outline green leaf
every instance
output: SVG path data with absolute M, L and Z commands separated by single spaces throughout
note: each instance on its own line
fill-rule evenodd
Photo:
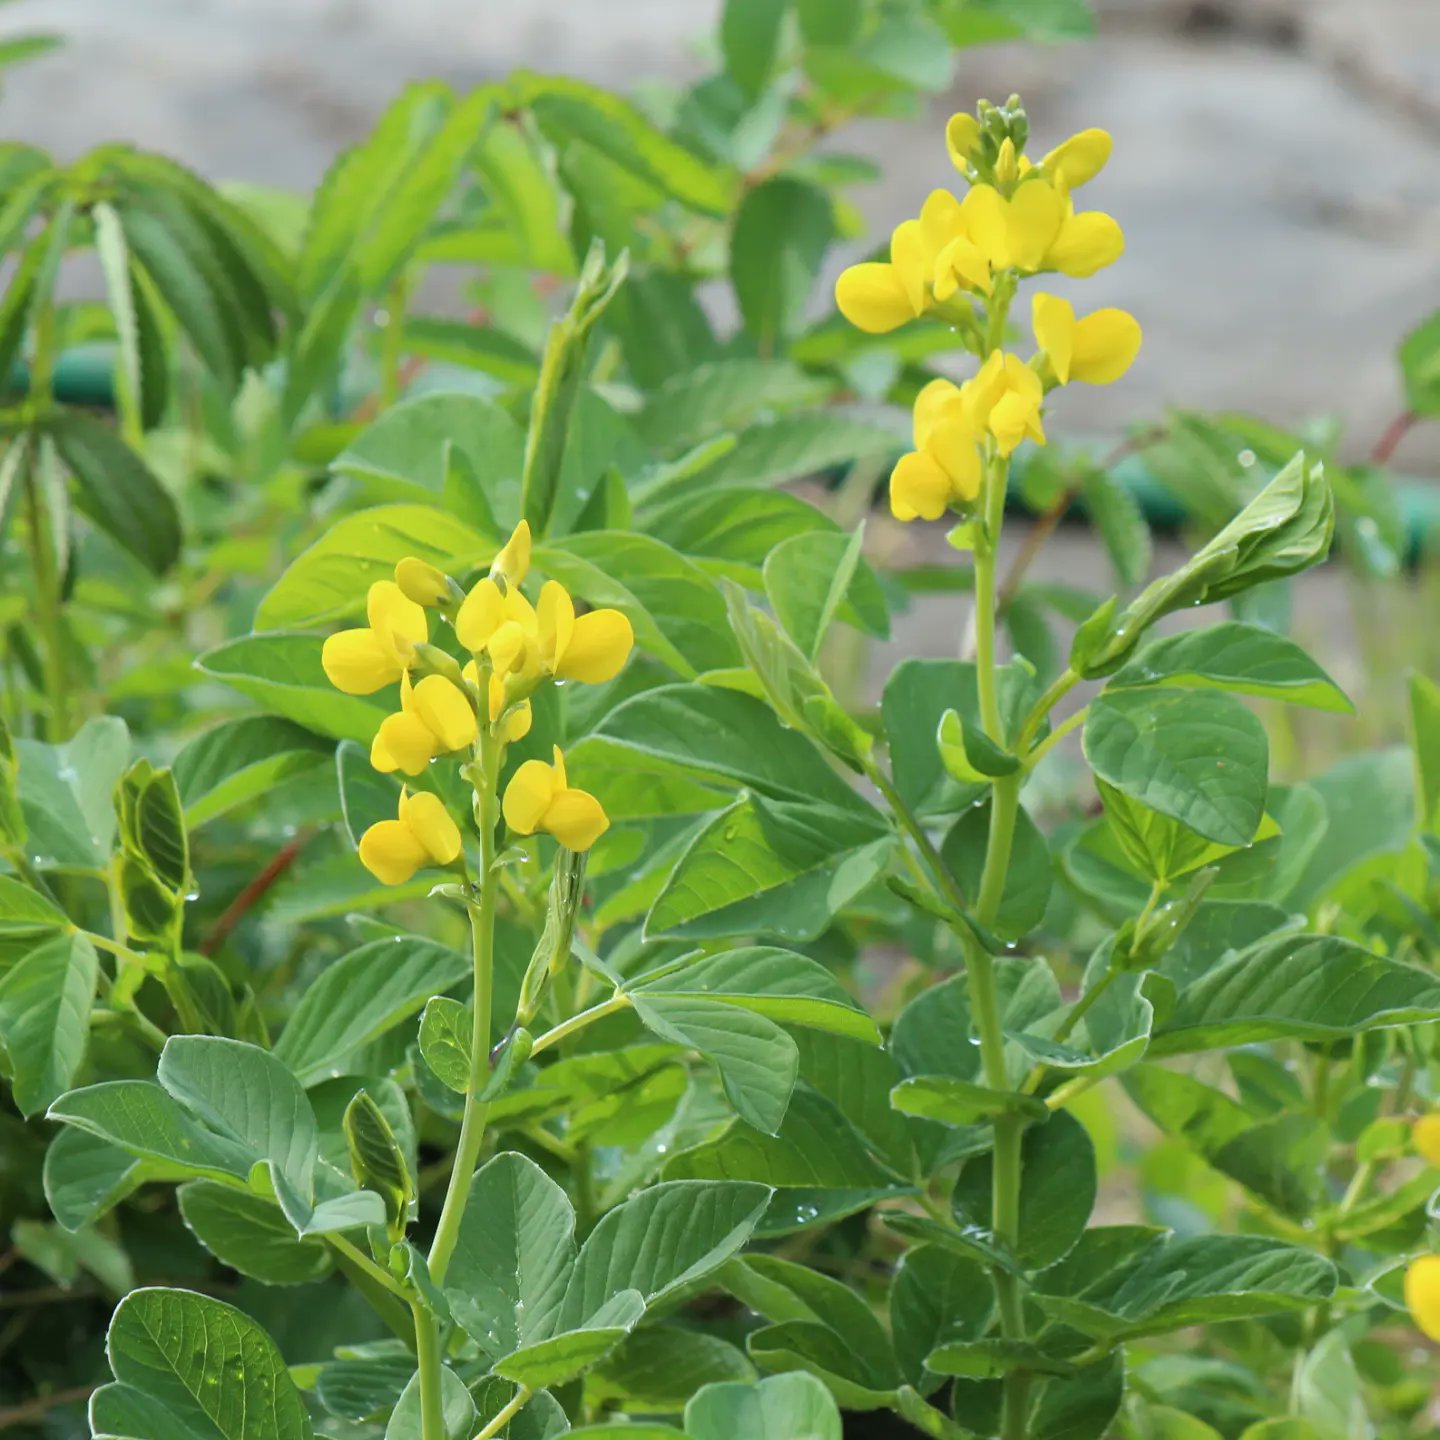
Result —
M 803 38 L 808 45 L 844 45 L 854 40 L 859 32 L 864 16 L 864 0 L 797 0 L 798 17 Z
M 811 1375 L 799 1373 L 770 1376 L 754 1385 L 733 1382 L 706 1386 L 691 1398 L 685 1408 L 685 1434 L 693 1440 L 785 1440 L 842 1440 L 842 1425 L 838 1407 L 823 1383 Z
M 446 1297 L 458 1322 L 488 1356 L 501 1357 L 555 1332 L 575 1256 L 574 1213 L 563 1191 L 532 1160 L 508 1151 L 491 1159 L 476 1175 L 445 1281 Z
M 444 510 L 421 505 L 396 504 L 374 507 L 343 517 L 295 560 L 261 601 L 254 620 L 258 629 L 308 627 L 362 613 L 370 584 L 393 579 L 397 561 L 414 556 L 450 573 L 464 574 L 490 562 L 499 547 L 494 537 L 471 528 Z
M 1406 335 L 1399 348 L 1398 356 L 1408 409 L 1417 416 L 1440 415 L 1440 311 L 1435 311 Z
M 889 1312 L 895 1351 L 904 1379 L 929 1391 L 937 1381 L 926 1373 L 925 1359 L 941 1345 L 979 1339 L 989 1326 L 994 1308 L 993 1287 L 981 1263 L 971 1256 L 959 1255 L 935 1245 L 919 1244 L 903 1254 L 889 1294 Z
M 330 1251 L 319 1240 L 298 1240 L 293 1227 L 272 1201 L 213 1181 L 197 1180 L 180 1186 L 177 1195 L 183 1220 L 196 1239 L 223 1264 L 267 1285 L 305 1284 L 327 1275 L 331 1268 Z
M 343 1112 L 342 1127 L 348 1149 L 351 1172 L 358 1185 L 379 1195 L 383 1200 L 390 1238 L 394 1243 L 403 1237 L 416 1196 L 416 1183 L 406 1156 L 384 1112 L 366 1090 L 360 1089 Z
M 477 1414 L 475 1404 L 463 1380 L 451 1368 L 442 1365 L 440 1372 L 441 1411 L 440 1428 L 445 1440 L 468 1440 L 475 1428 Z M 422 1401 L 419 1371 L 408 1382 L 398 1401 L 385 1430 L 385 1440 L 422 1440 Z
M 870 633 L 884 636 L 888 631 L 888 616 L 878 583 L 861 558 L 864 529 L 862 524 L 848 538 L 839 532 L 812 531 L 789 538 L 776 546 L 764 562 L 766 593 L 780 622 L 808 659 L 815 660 L 829 627 L 844 600 L 851 595 L 862 626 Z
M 1207 1235 L 1157 1241 L 1074 1293 L 1063 1276 L 1037 1276 L 1035 1300 L 1054 1319 L 1108 1343 L 1200 1325 L 1306 1308 L 1329 1299 L 1338 1281 L 1334 1264 L 1318 1254 L 1262 1237 Z
M 636 1331 L 587 1379 L 587 1390 L 600 1400 L 610 1399 L 628 1414 L 671 1414 L 680 1411 L 692 1395 L 706 1384 L 755 1380 L 755 1369 L 740 1350 L 719 1336 L 677 1326 L 647 1326 Z
M 705 470 L 706 485 L 780 485 L 863 460 L 881 461 L 899 454 L 904 448 L 904 437 L 885 427 L 829 411 L 794 413 L 742 430 L 734 447 Z
M 764 801 L 752 795 L 723 811 L 695 837 L 672 871 L 646 918 L 646 933 L 705 938 L 732 935 L 769 935 L 782 939 L 812 939 L 828 927 L 837 913 L 880 876 L 894 848 L 889 837 L 878 834 L 869 819 L 819 806 Z
M 152 1430 L 117 1429 L 103 1417 L 120 1409 L 130 1397 L 114 1395 L 115 1390 L 138 1392 L 138 1414 L 153 1406 L 182 1427 L 181 1433 L 227 1440 L 311 1440 L 313 1430 L 303 1402 L 273 1341 L 253 1319 L 226 1303 L 188 1291 L 161 1288 L 136 1290 L 122 1300 L 109 1325 L 106 1353 L 119 1386 L 106 1386 L 96 1395 L 91 1414 L 100 1433 L 148 1435 Z
M 121 221 L 112 206 L 103 201 L 92 207 L 97 255 L 103 272 L 108 303 L 114 319 L 119 343 L 118 381 L 122 389 L 122 414 L 137 414 L 143 429 L 157 424 L 164 410 L 167 382 L 164 360 L 151 354 L 145 340 L 149 338 L 142 328 L 141 313 L 149 307 L 131 268 Z M 153 327 L 154 319 L 146 314 L 145 329 Z M 132 411 L 123 410 L 125 405 L 133 407 Z
M 730 275 L 742 316 L 762 355 L 768 355 L 800 326 L 812 286 L 834 233 L 834 219 L 829 196 L 816 186 L 786 175 L 766 180 L 747 191 L 737 212 L 731 236 Z M 729 0 L 729 10 L 740 4 L 759 7 L 774 14 L 780 9 L 775 0 Z
M 910 1077 L 894 1088 L 889 1096 L 892 1106 L 901 1113 L 937 1121 L 950 1126 L 969 1126 L 1001 1114 L 1019 1114 L 1032 1119 L 1043 1119 L 1049 1113 L 1043 1101 L 1033 1096 L 990 1089 L 972 1082 L 939 1075 Z
M 1324 710 L 1350 712 L 1353 708 L 1348 699 L 1326 672 L 1290 639 L 1266 629 L 1236 622 L 1228 622 L 1156 640 L 1142 648 L 1108 683 L 1108 690 L 1163 685 L 1229 690 Z
M 1290 935 L 1263 942 L 1218 964 L 1180 992 L 1150 1046 L 1155 1057 L 1285 1038 L 1323 1039 L 1347 1037 L 1358 1031 L 1440 1019 L 1440 983 L 1427 971 L 1381 958 L 1346 940 L 1334 936 Z
M 72 924 L 68 916 L 51 901 L 25 884 L 8 876 L 0 876 L 0 938 L 45 939 L 56 931 L 70 930 Z
M 765 415 L 821 400 L 826 384 L 788 361 L 737 357 L 710 361 L 693 368 L 667 374 L 648 400 L 636 423 L 644 439 L 662 453 L 675 454 L 727 430 L 735 430 Z M 685 495 L 683 505 L 712 504 L 709 496 Z M 687 553 L 695 553 L 687 546 L 678 546 Z
M 966 1341 L 950 1341 L 938 1347 L 926 1357 L 925 1367 L 935 1374 L 975 1380 L 997 1378 L 1021 1368 L 1037 1374 L 1067 1374 L 1074 1368 L 1047 1356 L 1035 1345 L 1023 1341 L 993 1337 L 985 1339 Z
M 561 1312 L 561 1323 L 569 1327 L 588 1323 L 624 1291 L 638 1291 L 647 1307 L 654 1307 L 673 1293 L 710 1274 L 745 1245 L 771 1199 L 769 1186 L 739 1181 L 678 1180 L 652 1186 L 605 1214 L 585 1241 L 569 1281 Z
M 1119 584 L 1125 587 L 1139 583 L 1149 571 L 1152 552 L 1150 530 L 1139 504 L 1130 490 L 1108 471 L 1098 468 L 1086 470 L 1080 493 L 1087 513 L 1104 543 Z
M 273 791 L 285 780 L 322 764 L 334 753 L 331 745 L 311 731 L 284 719 L 256 715 L 223 722 L 188 741 L 175 756 L 173 771 L 184 809 L 185 823 L 191 831 L 237 807 Z
M 720 23 L 720 45 L 727 73 L 751 100 L 757 98 L 770 80 L 776 65 L 788 5 L 786 0 L 726 0 Z
M 1073 1376 L 1049 1379 L 1037 1400 L 1030 1424 L 1030 1435 L 1036 1440 L 1100 1440 L 1110 1434 L 1125 1394 L 1125 1360 L 1123 1354 L 1115 1354 Z
M 530 1388 L 555 1387 L 566 1384 L 605 1359 L 620 1345 L 643 1313 L 644 1303 L 636 1290 L 626 1290 L 619 1293 L 596 1314 L 591 1323 L 535 1342 L 514 1352 L 496 1364 L 492 1373 Z
M 339 740 L 352 739 L 368 747 L 388 711 L 373 700 L 343 694 L 333 689 L 320 663 L 323 640 L 319 635 L 279 632 L 253 635 L 221 644 L 197 657 L 196 668 L 248 696 L 276 714 L 314 732 Z
M 28 740 L 16 740 L 15 751 L 19 764 L 18 796 L 29 834 L 29 851 L 40 867 L 67 870 L 100 870 L 108 864 L 116 827 L 112 795 L 129 758 L 130 742 L 124 721 L 111 717 L 89 719 L 76 735 L 63 745 L 48 745 Z
M 78 1230 L 96 1220 L 161 1168 L 156 1164 L 146 1164 L 133 1155 L 78 1127 L 59 1130 L 46 1151 L 43 1172 L 44 1193 L 57 1222 L 67 1230 Z
M 304 1200 L 310 1198 L 318 1150 L 318 1134 L 313 1111 L 299 1082 L 278 1058 L 254 1045 L 217 1037 L 181 1035 L 168 1038 L 157 1066 L 157 1077 L 164 1089 L 213 1131 L 247 1151 L 255 1162 L 268 1162 L 273 1172 L 294 1188 Z
M 98 960 L 93 946 L 82 934 L 61 934 L 38 945 L 0 980 L 0 1041 L 8 1053 L 15 1104 L 27 1117 L 43 1110 L 73 1083 L 85 1055 L 92 1002 L 99 973 Z
M 450 989 L 469 975 L 469 957 L 433 942 L 407 935 L 374 941 L 335 961 L 304 994 L 275 1046 L 275 1055 L 306 1085 L 343 1073 L 346 1060 L 355 1052 L 421 1010 L 432 996 Z
M 1207 838 L 1228 845 L 1249 845 L 1263 818 L 1267 788 L 1268 746 L 1263 726 L 1243 704 L 1222 692 L 1174 692 L 1161 689 L 1107 691 L 1094 701 L 1084 728 L 1085 754 L 1099 777 L 1150 809 L 1167 815 Z
M 636 992 L 630 997 L 636 1013 L 645 1027 L 663 1039 L 696 1051 L 717 1067 L 725 1093 L 737 1114 L 758 1130 L 773 1136 L 784 1118 L 799 1065 L 795 1042 L 775 1022 L 748 1010 L 704 998 Z
M 1084 1232 L 1095 1204 L 1097 1180 L 1094 1146 L 1084 1126 L 1066 1111 L 1059 1111 L 1045 1124 L 1028 1128 L 1022 1140 L 1022 1170 L 1016 1255 L 1027 1267 L 1038 1268 L 1055 1263 L 1071 1249 Z M 993 1156 L 986 1154 L 966 1162 L 951 1200 L 958 1220 L 982 1228 L 988 1227 L 993 1183 Z
M 1052 882 L 1052 864 L 1046 840 L 1023 806 L 1018 813 L 1010 863 L 1006 873 L 999 910 L 992 923 L 993 932 L 1003 940 L 1019 939 L 1040 924 L 1048 906 Z M 941 857 L 968 896 L 978 895 L 985 862 L 992 803 L 988 800 L 966 811 L 948 833 L 941 848 Z
M 1415 789 L 1417 820 L 1422 828 L 1440 832 L 1440 685 L 1417 672 L 1410 675 L 1409 692 L 1412 738 L 1416 767 L 1416 785 Z
M 426 1003 L 421 1019 L 418 1042 L 422 1057 L 431 1070 L 447 1088 L 459 1094 L 469 1092 L 472 1025 L 471 1008 L 457 1000 L 437 995 Z
M 875 1023 L 822 964 L 793 951 L 754 945 L 705 956 L 637 985 L 638 994 L 692 994 L 743 1007 L 779 1023 L 811 1028 L 879 1046 L 880 1036 Z

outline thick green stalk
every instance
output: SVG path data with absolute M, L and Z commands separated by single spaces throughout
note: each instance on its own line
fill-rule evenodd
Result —
M 414 1301 L 411 1306 L 414 1318 L 417 1360 L 420 1384 L 422 1440 L 447 1440 L 443 1409 L 442 1359 L 436 1320 L 420 1302 Z
M 33 576 L 37 627 L 41 638 L 44 684 L 48 703 L 47 736 L 53 743 L 63 742 L 69 735 L 68 686 L 61 607 L 61 583 L 55 563 L 55 555 L 35 467 L 34 444 L 26 458 L 24 483 L 31 568 Z

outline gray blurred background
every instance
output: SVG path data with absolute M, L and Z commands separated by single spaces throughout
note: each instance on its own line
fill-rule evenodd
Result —
M 1099 0 L 1100 38 L 1059 47 L 993 46 L 961 55 L 954 86 L 923 123 L 876 122 L 842 131 L 836 143 L 883 161 L 884 181 L 854 192 L 873 228 L 856 255 L 916 208 L 929 188 L 955 182 L 943 149 L 942 120 L 954 110 L 1020 90 L 1030 109 L 1036 154 L 1077 128 L 1101 124 L 1117 136 L 1115 158 L 1083 198 L 1121 219 L 1129 246 L 1121 262 L 1082 285 L 1084 305 L 1121 304 L 1141 318 L 1146 338 L 1140 361 L 1120 385 L 1060 394 L 1053 433 L 1111 431 L 1154 417 L 1172 401 L 1203 410 L 1237 406 L 1291 427 L 1328 412 L 1343 419 L 1345 456 L 1363 458 L 1402 406 L 1393 350 L 1403 334 L 1440 303 L 1440 0 Z M 67 159 L 101 140 L 124 139 L 173 154 L 211 177 L 308 189 L 407 80 L 436 75 L 464 87 L 522 67 L 566 73 L 615 87 L 690 79 L 704 72 L 720 0 L 19 0 L 0 9 L 0 36 L 45 28 L 66 38 L 63 49 L 13 72 L 0 97 L 0 135 L 34 141 Z M 1332 571 L 1304 581 L 1296 619 L 1341 679 L 1359 683 L 1357 618 L 1367 610 Z M 872 657 L 879 677 L 899 652 L 954 653 L 955 606 L 924 601 L 898 622 L 895 642 Z M 1108 568 L 1088 531 L 1063 529 L 1048 545 L 1034 573 L 1105 587 Z M 940 527 L 898 527 L 876 515 L 870 548 L 940 560 L 945 554 Z M 1393 459 L 1402 472 L 1440 475 L 1440 425 L 1412 429 Z M 1156 564 L 1173 564 L 1179 551 L 1165 544 Z

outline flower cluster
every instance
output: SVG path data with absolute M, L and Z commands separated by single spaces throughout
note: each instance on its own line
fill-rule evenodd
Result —
M 960 386 L 937 378 L 923 388 L 914 407 L 914 448 L 893 469 L 890 488 L 892 512 L 901 520 L 932 519 L 973 506 L 982 492 L 989 457 L 1007 458 L 1024 439 L 1044 445 L 1043 402 L 1049 389 L 1076 381 L 1101 385 L 1119 378 L 1131 365 L 1142 341 L 1139 324 L 1125 311 L 1107 308 L 1078 319 L 1069 301 L 1041 292 L 1032 297 L 1032 326 L 1038 350 L 1028 363 L 998 348 L 989 337 L 1002 338 L 1009 304 L 1019 280 L 1045 272 L 1087 277 L 1120 257 L 1124 239 L 1116 220 L 1100 211 L 1076 211 L 1071 193 L 1102 170 L 1111 150 L 1110 136 L 1098 128 L 1080 132 L 1033 164 L 1022 151 L 1028 128 L 1017 101 L 1001 109 L 983 103 L 977 116 L 953 116 L 946 130 L 948 153 L 970 187 L 963 200 L 946 190 L 932 191 L 916 219 L 904 221 L 892 234 L 889 261 L 852 265 L 837 280 L 836 302 L 844 316 L 867 333 L 883 333 L 927 315 L 961 327 L 983 360 L 978 374 Z M 988 323 L 976 325 L 977 306 Z
M 533 605 L 521 589 L 530 567 L 531 536 L 523 520 L 483 577 L 468 591 L 427 561 L 409 556 L 397 563 L 394 580 L 376 581 L 368 590 L 365 626 L 334 633 L 324 644 L 321 662 L 331 683 L 347 694 L 370 694 L 399 681 L 400 710 L 384 718 L 374 738 L 369 759 L 378 772 L 419 776 L 440 756 L 463 755 L 498 768 L 507 744 L 525 737 L 532 725 L 531 695 L 548 680 L 607 681 L 619 673 L 634 643 L 630 622 L 619 610 L 599 609 L 577 616 L 573 599 L 558 581 L 546 581 Z M 461 830 L 436 794 L 402 790 L 397 817 L 371 826 L 360 841 L 360 859 L 382 884 L 402 884 L 424 866 L 463 866 Z M 501 809 L 509 829 L 519 834 L 548 833 L 571 850 L 586 851 L 609 825 L 598 799 L 569 785 L 558 746 L 551 766 L 535 759 L 521 765 L 507 787 Z M 462 665 L 445 650 L 430 643 L 429 610 L 448 621 L 469 659 Z

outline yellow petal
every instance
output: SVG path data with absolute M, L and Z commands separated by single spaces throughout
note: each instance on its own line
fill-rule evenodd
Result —
M 1089 128 L 1070 137 L 1045 156 L 1042 165 L 1047 175 L 1058 176 L 1068 191 L 1087 182 L 1102 170 L 1111 155 L 1113 142 L 1109 133 L 1100 128 Z
M 918 224 L 925 246 L 931 261 L 952 240 L 964 233 L 963 209 L 960 201 L 949 191 L 938 189 L 931 192 L 922 206 Z
M 590 612 L 575 620 L 571 640 L 555 670 L 557 678 L 592 683 L 603 683 L 615 677 L 623 667 L 633 647 L 634 637 L 631 622 L 621 611 L 606 608 Z
M 1064 202 L 1054 188 L 1042 180 L 1034 180 L 1019 186 L 1009 203 L 1007 214 L 1007 238 L 1010 250 L 1010 263 L 1025 271 L 1038 269 L 1060 233 L 1065 212 Z
M 1058 236 L 1045 255 L 1044 262 L 1046 267 L 1077 278 L 1085 278 L 1114 262 L 1124 251 L 1124 238 L 1120 226 L 1112 217 L 1102 212 L 1092 211 L 1075 214 L 1065 221 Z
M 509 742 L 515 742 L 525 737 L 532 727 L 533 717 L 532 707 L 529 700 L 524 700 L 512 710 L 505 722 L 505 739 Z
M 563 586 L 555 581 L 548 581 L 542 588 L 536 612 L 541 663 L 546 669 L 555 674 L 567 651 L 576 625 L 573 601 Z
M 531 559 L 532 543 L 531 531 L 527 520 L 522 519 L 506 543 L 492 561 L 490 575 L 503 577 L 508 587 L 516 587 L 523 581 L 529 569 Z
M 403 665 L 391 647 L 387 645 L 370 628 L 358 628 L 338 632 L 326 639 L 322 648 L 322 666 L 328 679 L 338 689 L 345 693 L 355 695 L 369 694 L 395 682 L 403 672 Z
M 608 827 L 609 822 L 599 801 L 586 791 L 575 789 L 563 789 L 555 795 L 544 817 L 544 829 L 572 851 L 581 852 L 589 849 Z
M 531 834 L 540 828 L 545 814 L 556 792 L 555 774 L 552 767 L 539 760 L 529 760 L 519 766 L 506 789 L 502 802 L 502 812 L 507 826 L 519 834 Z
M 926 287 L 933 269 L 933 255 L 927 246 L 924 232 L 918 220 L 908 220 L 899 225 L 892 233 L 890 250 L 891 266 L 905 293 L 912 317 L 916 317 L 923 313 L 927 297 Z
M 383 643 L 392 647 L 398 659 L 407 662 L 413 646 L 428 640 L 428 623 L 424 609 L 406 596 L 395 581 L 378 581 L 370 586 L 367 597 L 367 617 L 371 628 Z
M 995 166 L 996 179 L 1007 188 L 1019 177 L 1019 158 L 1012 138 L 1007 136 L 1000 146 Z
M 495 582 L 487 577 L 476 584 L 463 601 L 456 616 L 455 631 L 462 645 L 472 653 L 483 650 L 504 617 L 505 599 Z
M 969 113 L 961 112 L 952 116 L 947 123 L 945 133 L 947 149 L 952 164 L 963 173 L 967 166 L 968 158 L 979 138 L 980 128 L 977 118 Z
M 439 675 L 429 675 L 413 687 L 409 709 L 432 733 L 436 740 L 435 753 L 445 753 L 463 749 L 473 744 L 477 735 L 477 722 L 469 700 L 451 681 Z
M 835 293 L 836 306 L 849 322 L 866 333 L 879 334 L 896 329 L 916 317 L 899 275 L 891 264 L 879 262 L 868 262 L 847 268 L 837 279 Z
M 972 501 L 979 493 L 982 465 L 975 438 L 963 420 L 956 419 L 942 423 L 933 432 L 927 451 L 942 468 L 949 480 L 949 493 L 947 498 L 952 501 Z
M 417 557 L 406 557 L 397 563 L 395 570 L 396 583 L 406 598 L 422 606 L 436 606 L 450 594 L 449 578 L 434 565 Z
M 1418 1257 L 1408 1267 L 1404 1282 L 1404 1292 L 1406 1304 L 1415 1323 L 1429 1339 L 1440 1341 L 1440 1255 L 1430 1254 Z
M 916 397 L 913 409 L 913 425 L 914 445 L 917 450 L 923 449 L 933 428 L 961 403 L 961 389 L 948 380 L 938 377 L 925 385 Z
M 524 668 L 527 637 L 524 628 L 516 621 L 506 619 L 490 638 L 487 648 L 491 658 L 494 671 L 502 676 Z
M 1130 367 L 1137 355 L 1142 341 L 1141 327 L 1132 315 L 1120 309 L 1106 308 L 1084 317 L 1077 325 L 1074 338 L 1073 377 L 1082 382 L 1099 385 L 1111 383 L 1120 378 Z
M 951 479 L 939 462 L 927 452 L 919 451 L 903 455 L 891 473 L 889 492 L 892 513 L 898 520 L 909 521 L 919 518 L 934 520 L 943 516 L 948 506 L 951 490 Z
M 1058 382 L 1063 385 L 1069 381 L 1076 338 L 1076 324 L 1073 306 L 1062 298 L 1043 293 L 1035 293 L 1032 303 L 1032 318 L 1034 335 L 1038 347 L 1046 352 Z
M 1432 1112 L 1416 1120 L 1412 1128 L 1412 1137 L 1415 1149 L 1431 1166 L 1440 1167 L 1440 1112 Z
M 503 678 L 493 673 L 489 679 L 487 696 L 488 704 L 488 718 L 492 724 L 499 719 L 505 708 L 506 698 L 506 687 Z M 478 683 L 478 679 L 471 683 Z
M 359 845 L 359 856 L 362 863 L 383 885 L 398 885 L 407 882 L 428 859 L 427 852 L 407 825 L 398 820 L 386 820 L 370 826 L 362 836 Z
M 458 827 L 440 799 L 430 792 L 418 792 L 413 794 L 403 793 L 399 805 L 399 819 L 411 832 L 430 860 L 436 864 L 447 865 L 454 861 L 461 851 L 462 837 Z
M 553 789 L 555 794 L 567 787 L 568 781 L 564 756 L 560 746 L 554 744 L 552 748 L 553 758 L 553 764 L 552 768 L 554 780 Z
M 1011 263 L 1006 200 L 989 184 L 976 184 L 961 203 L 967 233 L 994 269 L 1004 268 Z
M 935 267 L 934 293 L 937 300 L 946 300 L 961 283 L 983 294 L 989 294 L 991 287 L 991 269 L 989 260 L 977 245 L 965 235 L 958 235 L 946 244 L 938 256 Z
M 373 767 L 385 774 L 398 769 L 411 776 L 422 773 L 437 753 L 437 740 L 431 730 L 414 714 L 398 713 L 385 717 L 373 741 L 370 759 Z

